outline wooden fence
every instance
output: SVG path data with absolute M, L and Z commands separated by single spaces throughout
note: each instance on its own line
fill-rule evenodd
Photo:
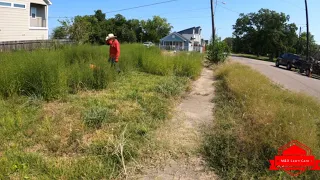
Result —
M 29 41 L 5 41 L 1 42 L 0 40 L 0 52 L 13 51 L 20 50 L 24 50 L 31 51 L 37 49 L 50 49 L 55 48 L 59 46 L 64 45 L 74 44 L 74 42 L 70 40 L 31 40 Z

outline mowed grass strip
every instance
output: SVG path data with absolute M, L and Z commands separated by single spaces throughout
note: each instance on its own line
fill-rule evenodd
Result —
M 273 83 L 266 77 L 246 66 L 235 63 L 226 63 L 216 68 L 215 75 L 217 79 L 216 88 L 214 119 L 215 124 L 211 131 L 209 132 L 204 145 L 204 152 L 210 165 L 218 174 L 223 179 L 291 179 L 285 172 L 279 171 L 269 171 L 269 160 L 272 160 L 277 153 L 279 148 L 284 145 L 293 140 L 297 140 L 311 148 L 313 153 L 318 160 L 320 158 L 319 135 L 320 110 L 320 105 L 317 101 L 310 97 L 283 89 Z M 320 179 L 320 172 L 316 171 L 308 171 L 298 177 L 302 179 Z
M 168 118 L 174 101 L 187 88 L 189 79 L 185 77 L 153 75 L 141 72 L 132 72 L 122 76 L 115 82 L 110 85 L 108 89 L 97 92 L 90 91 L 68 96 L 63 99 L 47 103 L 31 98 L 21 98 L 1 101 L 0 136 L 0 179 L 103 179 L 114 179 L 123 171 L 127 162 L 138 155 L 141 147 L 150 137 L 150 132 L 160 126 L 164 120 Z

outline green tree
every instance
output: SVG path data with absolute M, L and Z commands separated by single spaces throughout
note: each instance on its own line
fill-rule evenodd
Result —
M 94 15 L 90 17 L 90 22 L 92 30 L 89 36 L 89 39 L 90 43 L 95 44 L 104 44 L 105 42 L 105 38 L 107 34 L 108 27 L 106 21 L 106 14 L 104 13 L 100 10 L 96 10 Z
M 60 27 L 57 27 L 53 29 L 52 38 L 55 39 L 63 39 L 67 38 L 68 34 L 67 30 L 62 26 L 58 26 Z
M 221 41 L 221 38 L 217 37 L 214 42 L 211 38 L 210 44 L 207 47 L 207 58 L 210 62 L 215 63 L 224 62 L 229 54 L 230 54 L 230 49 L 226 42 L 225 41 Z
M 226 43 L 230 50 L 234 49 L 233 48 L 233 44 L 234 38 L 230 37 L 228 37 L 223 40 L 225 43 Z
M 233 26 L 235 39 L 235 44 L 237 52 L 240 52 L 256 54 L 257 56 L 262 55 L 269 55 L 270 59 L 273 59 L 273 57 L 278 55 L 282 52 L 294 52 L 296 43 L 298 39 L 296 34 L 297 26 L 293 23 L 289 24 L 290 16 L 283 13 L 278 13 L 274 11 L 267 9 L 262 9 L 257 12 L 258 13 L 241 14 L 237 20 L 235 25 Z
M 100 10 L 96 10 L 94 15 L 77 16 L 73 19 L 69 19 L 58 22 L 62 25 L 54 29 L 52 36 L 55 38 L 69 38 L 80 43 L 103 44 L 105 43 L 105 38 L 108 33 L 112 33 L 116 35 L 120 42 L 127 42 L 129 43 L 146 40 L 155 42 L 159 42 L 160 39 L 165 36 L 169 33 L 172 27 L 166 20 L 158 16 L 153 17 L 153 18 L 146 21 L 140 21 L 136 19 L 132 19 L 128 20 L 122 15 L 118 14 L 111 18 L 106 19 L 106 14 Z
M 299 41 L 297 43 L 298 54 L 299 53 L 303 55 L 306 55 L 307 53 L 307 34 L 306 32 L 302 32 Z M 313 36 L 310 32 L 309 34 L 309 49 L 310 55 L 314 54 L 319 51 L 317 50 L 319 49 L 314 38 L 314 34 Z
M 89 16 L 85 15 L 87 16 L 76 16 L 73 20 L 72 26 L 70 28 L 70 38 L 81 44 L 90 42 L 90 36 L 92 33 L 92 28 L 93 30 L 92 23 L 92 16 Z
M 53 39 L 57 39 L 70 38 L 70 34 L 71 20 L 67 19 L 68 20 L 58 20 L 58 22 L 62 25 L 55 28 L 54 29 L 52 33 L 52 37 Z
M 145 37 L 144 40 L 147 41 L 151 41 L 157 43 L 161 40 L 160 39 L 168 35 L 172 28 L 172 27 L 167 21 L 167 19 L 163 18 L 162 18 L 159 16 L 154 16 L 153 19 L 150 19 L 146 21 L 142 21 L 141 23 L 145 34 L 144 37 Z
M 140 21 L 137 19 L 132 19 L 127 21 L 128 29 L 130 29 L 131 33 L 134 33 L 135 37 L 135 41 L 133 42 L 142 42 L 143 34 L 142 35 L 143 31 L 143 28 Z
M 119 41 L 124 42 L 135 42 L 137 41 L 137 37 L 134 30 L 131 26 L 132 24 L 129 23 L 130 19 L 128 22 L 126 19 L 123 15 L 119 14 L 118 14 L 113 18 L 111 18 L 111 23 L 113 27 L 113 29 L 111 32 L 115 34 L 118 37 Z

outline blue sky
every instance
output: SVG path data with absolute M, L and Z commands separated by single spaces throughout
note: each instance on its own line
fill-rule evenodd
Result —
M 134 18 L 139 19 L 148 19 L 155 15 L 159 15 L 168 19 L 168 22 L 174 27 L 173 31 L 177 31 L 194 26 L 201 26 L 203 30 L 203 35 L 205 39 L 210 39 L 211 33 L 210 0 L 180 0 L 172 2 L 153 6 L 119 12 L 117 12 L 123 15 L 128 19 Z M 220 0 L 216 8 L 215 15 L 215 22 L 218 36 L 223 38 L 232 36 L 232 26 L 239 16 L 237 12 L 244 13 L 256 12 L 262 8 L 267 8 L 279 12 L 283 12 L 291 16 L 290 21 L 296 23 L 298 27 L 302 26 L 302 31 L 306 31 L 306 23 L 304 5 L 304 0 Z M 59 25 L 56 18 L 51 17 L 72 17 L 76 15 L 84 15 L 93 14 L 95 10 L 100 9 L 104 12 L 111 11 L 164 1 L 165 0 L 141 0 L 137 1 L 129 0 L 120 0 L 116 1 L 104 0 L 79 1 L 66 3 L 66 0 L 52 0 L 53 6 L 52 4 L 49 10 L 49 24 L 50 32 L 55 27 Z M 320 0 L 308 0 L 310 31 L 315 37 L 318 44 L 320 44 L 320 23 L 319 25 L 320 13 L 319 9 L 320 5 Z M 112 17 L 117 13 L 107 13 L 107 18 Z

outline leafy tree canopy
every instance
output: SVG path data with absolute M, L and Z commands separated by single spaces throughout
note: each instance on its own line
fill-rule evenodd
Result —
M 172 28 L 172 26 L 168 23 L 166 19 L 162 18 L 159 16 L 155 16 L 151 19 L 145 20 L 147 21 L 142 20 L 132 19 L 127 20 L 125 17 L 120 14 L 118 14 L 111 18 L 106 19 L 106 14 L 100 10 L 96 10 L 94 15 L 77 16 L 72 19 L 68 19 L 59 21 L 61 25 L 53 30 L 52 37 L 56 39 L 69 38 L 79 43 L 104 44 L 107 34 L 112 33 L 116 35 L 121 42 L 129 42 L 127 43 L 149 41 L 157 43 L 163 37 L 169 34 Z
M 289 23 L 290 17 L 288 15 L 267 9 L 260 9 L 257 13 L 241 14 L 236 23 L 233 27 L 234 31 L 233 35 L 235 36 L 233 43 L 233 50 L 236 52 L 241 52 L 254 54 L 258 55 L 268 55 L 272 58 L 277 55 L 283 52 L 289 52 L 296 53 L 296 45 L 298 41 L 298 36 L 296 32 L 298 28 L 295 23 Z

